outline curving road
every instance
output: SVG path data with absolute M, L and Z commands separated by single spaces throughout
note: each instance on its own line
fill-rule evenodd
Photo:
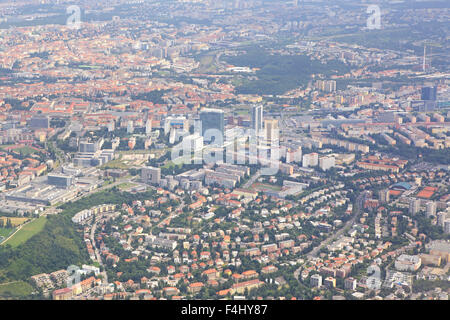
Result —
M 361 214 L 366 195 L 366 192 L 362 192 L 357 198 L 355 205 L 355 212 L 353 216 L 350 220 L 346 222 L 346 224 L 335 233 L 329 237 L 325 239 L 316 247 L 310 252 L 306 255 L 309 259 L 317 257 L 317 256 L 321 249 L 328 245 L 343 235 L 347 231 L 349 227 L 354 224 L 355 221 L 359 216 Z M 298 281 L 300 272 L 302 267 L 299 267 L 294 273 L 294 276 Z

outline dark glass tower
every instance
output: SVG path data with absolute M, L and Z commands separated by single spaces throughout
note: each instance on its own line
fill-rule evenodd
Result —
M 212 109 L 206 108 L 200 111 L 200 117 L 202 129 L 202 135 L 204 138 L 204 142 L 213 142 L 214 139 L 210 139 L 209 137 L 205 137 L 206 131 L 210 129 L 215 129 L 219 130 L 222 135 L 222 142 L 225 138 L 224 129 L 224 114 L 223 110 L 217 109 Z
M 437 99 L 437 87 L 435 86 L 433 87 L 423 87 L 421 91 L 421 100 L 432 101 L 436 101 Z

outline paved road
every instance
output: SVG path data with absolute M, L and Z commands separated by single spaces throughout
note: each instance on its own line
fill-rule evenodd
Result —
M 2 242 L 1 240 L 1 244 L 5 243 L 7 241 L 11 238 L 20 230 L 21 230 L 21 228 L 29 223 L 35 219 L 31 219 L 25 223 L 21 225 L 10 235 L 5 239 Z
M 357 217 L 360 215 L 363 204 L 365 197 L 365 193 L 361 193 L 358 197 L 355 203 L 355 207 L 356 211 L 354 215 L 350 220 L 346 222 L 346 224 L 335 233 L 326 239 L 322 241 L 320 245 L 315 248 L 309 253 L 307 255 L 309 258 L 314 257 L 316 257 L 322 248 L 334 241 L 338 238 L 352 225 L 353 225 Z
M 243 186 L 244 189 L 248 189 L 261 175 L 261 171 L 259 169 Z
M 321 249 L 337 239 L 343 235 L 351 225 L 353 225 L 356 219 L 358 218 L 362 211 L 363 205 L 365 198 L 365 191 L 358 196 L 358 197 L 355 203 L 355 213 L 353 217 L 348 221 L 347 221 L 345 225 L 336 232 L 329 237 L 323 240 L 320 244 L 307 254 L 307 258 L 312 258 L 317 257 Z M 294 272 L 294 277 L 298 280 L 301 269 L 301 267 Z
M 184 200 L 181 200 L 181 202 L 179 206 L 166 218 L 162 220 L 162 221 L 158 223 L 157 227 L 161 227 L 161 225 L 167 221 L 172 219 L 178 216 L 180 213 L 176 212 L 180 209 L 181 211 L 185 204 Z
M 95 242 L 95 231 L 97 227 L 97 221 L 98 221 L 96 217 L 96 220 L 92 226 L 91 228 L 91 232 L 90 237 L 91 241 L 94 251 L 96 259 L 100 266 L 103 266 L 103 263 L 99 252 Z M 102 281 L 104 285 L 108 284 L 108 278 L 107 273 L 108 272 L 104 271 L 100 273 L 102 274 Z

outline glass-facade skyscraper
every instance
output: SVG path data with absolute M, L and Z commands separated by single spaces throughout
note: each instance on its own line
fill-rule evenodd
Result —
M 214 138 L 204 134 L 210 129 L 217 129 L 222 135 L 222 142 L 225 138 L 224 123 L 224 114 L 223 110 L 217 109 L 205 108 L 200 111 L 201 131 L 202 135 L 204 138 L 204 142 L 213 142 Z
M 256 105 L 258 106 L 253 106 L 251 112 L 251 121 L 252 129 L 254 129 L 256 133 L 261 131 L 263 128 L 263 106 L 261 105 Z
M 430 101 L 436 101 L 437 99 L 437 87 L 435 86 L 433 87 L 423 87 L 421 91 L 421 100 Z

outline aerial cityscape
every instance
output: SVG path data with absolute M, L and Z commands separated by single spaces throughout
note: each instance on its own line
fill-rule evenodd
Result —
M 449 300 L 450 285 L 450 2 L 444 0 L 66 0 L 0 0 L 0 300 Z

